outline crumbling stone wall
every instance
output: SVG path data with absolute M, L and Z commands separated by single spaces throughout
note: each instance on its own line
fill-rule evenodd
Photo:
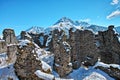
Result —
M 97 60 L 98 56 L 98 51 L 97 47 L 95 43 L 95 36 L 92 32 L 92 31 L 87 30 L 81 31 L 83 30 L 76 30 L 74 33 L 71 27 L 70 34 L 69 44 L 71 45 L 71 59 L 73 64 L 73 68 L 76 69 L 80 67 L 81 65 L 82 64 L 86 64 L 87 62 L 88 66 L 93 65 L 94 65 Z
M 17 42 L 16 36 L 15 35 L 14 30 L 10 29 L 5 29 L 3 32 L 3 38 L 6 42 L 8 44 L 16 44 Z
M 7 51 L 7 46 L 5 40 L 0 40 L 0 53 L 8 52 Z
M 109 63 L 120 64 L 120 41 L 119 43 L 117 35 L 113 29 L 114 29 L 114 26 L 110 25 L 112 26 L 109 26 L 107 31 L 99 31 L 98 34 L 98 39 L 100 46 L 99 47 L 99 52 L 100 50 L 99 54 L 101 55 L 101 61 L 107 63 Z
M 32 43 L 28 43 L 27 45 L 22 47 L 22 48 L 18 46 L 18 50 L 17 59 L 14 65 L 15 69 L 15 71 L 17 75 L 20 80 L 42 80 L 38 78 L 34 73 L 36 70 L 41 70 L 42 69 L 41 66 L 41 62 L 38 60 L 36 60 L 37 56 L 37 54 L 33 53 L 33 51 L 35 48 L 35 47 Z
M 53 45 L 53 52 L 55 55 L 54 60 L 55 58 L 54 67 L 54 68 L 58 73 L 61 77 L 64 77 L 72 71 L 72 66 L 70 65 L 71 63 L 71 58 L 70 53 L 71 55 L 70 50 L 71 47 L 70 46 L 66 41 L 67 37 L 65 35 L 63 31 L 58 32 L 60 31 L 56 29 L 56 30 L 53 31 L 53 43 L 52 41 Z
M 9 45 L 8 47 L 7 45 L 7 50 L 8 62 L 11 63 L 15 63 L 17 56 L 16 57 L 17 51 L 17 46 L 15 45 Z

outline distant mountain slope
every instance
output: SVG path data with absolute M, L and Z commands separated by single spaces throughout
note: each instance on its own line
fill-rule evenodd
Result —
M 40 27 L 36 26 L 38 27 L 34 26 L 36 27 L 31 27 L 30 29 L 26 30 L 28 33 L 38 34 L 43 33 L 48 34 L 52 31 L 57 28 L 57 29 L 61 30 L 59 29 L 67 30 L 65 29 L 69 30 L 71 28 L 80 29 L 84 29 L 91 30 L 96 33 L 96 32 L 101 31 L 107 30 L 107 25 L 106 27 L 104 26 L 95 25 L 94 23 L 94 25 L 92 24 L 86 23 L 88 22 L 78 21 L 73 21 L 70 19 L 66 17 L 62 17 L 64 18 L 59 19 L 54 25 L 46 28 Z M 120 26 L 116 27 L 115 28 L 118 33 L 120 33 Z

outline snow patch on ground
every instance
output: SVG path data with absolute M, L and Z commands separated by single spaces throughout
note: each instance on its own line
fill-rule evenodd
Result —
M 75 80 L 115 80 L 109 76 L 109 75 L 102 71 L 98 69 L 94 69 L 93 67 L 88 68 L 87 71 L 84 67 L 80 67 L 80 68 L 76 70 L 72 70 L 74 71 L 68 75 L 68 78 L 71 78 Z
M 42 72 L 39 70 L 38 69 L 35 73 L 38 77 L 43 79 L 46 80 L 53 80 L 54 78 L 54 76 L 53 75 Z
M 107 68 L 110 68 L 110 66 L 116 68 L 120 69 L 120 65 L 116 64 L 106 64 L 102 62 L 97 62 L 94 67 L 94 68 L 100 66 Z
M 8 80 L 8 78 L 12 78 L 14 80 L 19 80 L 14 71 L 13 64 L 8 66 L 7 67 L 1 68 L 0 69 L 0 80 Z
M 0 68 L 3 68 L 9 65 L 7 62 L 8 57 L 7 54 L 8 53 L 0 53 Z
M 97 80 L 107 80 L 104 76 L 96 72 L 92 72 L 89 76 L 86 77 L 82 80 L 94 80 L 92 79 Z
M 46 51 L 43 49 L 39 49 L 41 48 L 37 49 L 37 47 L 35 50 L 37 54 L 38 58 L 37 59 L 44 62 L 51 67 L 48 68 L 52 67 L 50 68 L 53 68 L 54 59 L 54 55 L 49 52 L 50 51 Z
M 17 45 L 21 45 L 20 46 L 21 49 L 22 47 L 28 45 L 26 44 L 31 42 L 30 41 L 26 39 L 27 40 L 18 40 L 21 42 Z
M 48 70 L 52 71 L 52 70 L 51 66 L 46 63 L 47 62 L 41 61 L 42 65 L 42 69 L 45 71 L 49 71 Z
M 38 69 L 35 73 L 38 77 L 43 79 L 46 80 L 75 80 L 73 79 L 68 79 L 56 78 L 54 75 L 45 73 L 39 70 Z

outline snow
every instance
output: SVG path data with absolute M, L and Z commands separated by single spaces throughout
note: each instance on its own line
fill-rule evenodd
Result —
M 19 80 L 14 71 L 14 69 L 13 64 L 6 67 L 2 68 L 0 68 L 0 80 L 8 80 L 8 78 L 13 78 L 13 80 Z
M 45 71 L 49 71 L 48 70 L 52 71 L 52 70 L 51 66 L 46 63 L 47 62 L 41 61 L 42 65 L 42 69 Z
M 120 37 L 118 37 L 118 41 L 120 42 Z
M 73 27 L 72 32 L 75 32 L 77 28 L 78 27 L 74 28 Z
M 8 58 L 7 53 L 0 53 L 0 68 L 4 68 L 4 67 L 8 66 L 7 61 L 6 61 Z
M 44 32 L 44 28 L 35 26 L 33 27 L 32 27 L 26 31 L 29 33 L 36 34 L 44 33 L 42 32 Z
M 45 61 L 46 64 L 44 65 L 49 65 L 50 70 L 51 69 L 53 68 L 54 59 L 54 55 L 52 54 L 48 51 L 46 51 L 42 49 L 38 49 L 36 48 L 35 50 L 37 54 L 38 58 L 36 58 L 44 63 Z M 51 67 L 52 68 L 50 68 L 50 67 Z
M 83 67 L 78 68 L 80 69 L 74 70 L 72 70 L 74 71 L 70 73 L 67 77 L 75 80 L 115 80 L 109 76 L 109 75 L 102 71 L 98 69 L 94 69 L 93 67 L 89 67 L 87 70 Z
M 48 46 L 51 41 L 52 37 L 53 36 L 49 36 L 47 39 L 46 46 Z
M 0 39 L 0 42 L 5 42 L 5 40 Z
M 102 62 L 97 62 L 94 67 L 94 68 L 100 66 L 107 68 L 110 68 L 111 65 L 112 67 L 120 69 L 120 65 L 116 64 L 106 64 Z
M 60 65 L 56 63 L 55 62 L 55 66 L 59 67 Z
M 18 44 L 15 43 L 13 44 L 7 44 L 7 46 L 13 46 Z
M 21 45 L 20 46 L 21 49 L 22 47 L 28 45 L 26 44 L 31 42 L 30 41 L 26 39 L 24 40 L 18 40 L 21 42 L 17 45 Z
M 39 70 L 38 69 L 35 73 L 38 77 L 43 79 L 46 80 L 53 80 L 54 79 L 54 75 L 49 74 L 42 72 Z
M 56 24 L 53 26 L 52 25 L 53 30 L 57 29 L 59 32 L 63 30 L 65 33 L 64 33 L 67 37 L 68 40 L 69 36 L 69 31 L 71 28 L 75 28 L 73 23 L 71 23 L 73 22 L 68 20 L 64 20 L 60 19 L 62 20 L 60 21 Z M 64 21 L 65 21 L 65 22 L 64 23 Z
M 114 33 L 117 34 L 119 35 L 119 34 L 115 28 L 112 29 L 116 32 Z
M 0 35 L 0 39 L 3 39 L 3 37 L 4 36 Z
M 72 63 L 67 64 L 70 66 L 72 66 Z
M 31 42 L 33 43 L 35 47 L 39 49 L 40 48 L 35 42 Z
M 30 38 L 33 38 L 27 33 L 24 35 Z
M 84 30 L 84 28 L 80 26 L 75 26 L 76 29 L 80 30 Z M 74 31 L 73 30 L 73 32 L 74 32 Z
M 56 78 L 54 75 L 45 73 L 39 70 L 38 70 L 34 73 L 40 78 L 46 80 L 75 80 L 73 79 L 68 79 Z
M 95 43 L 98 48 L 100 46 L 100 42 L 99 41 L 95 41 L 97 42 Z
M 55 80 L 75 80 L 73 79 L 65 79 L 59 78 L 55 78 Z
M 104 76 L 96 72 L 92 72 L 89 76 L 86 77 L 82 80 L 94 80 L 92 79 L 97 80 L 107 80 Z
M 65 47 L 66 52 L 69 52 L 71 48 L 69 44 L 65 41 L 63 41 L 64 49 Z
M 39 40 L 42 46 L 44 43 L 44 37 L 42 36 L 40 36 Z

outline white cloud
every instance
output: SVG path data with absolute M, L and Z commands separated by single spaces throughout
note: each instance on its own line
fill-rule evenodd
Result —
M 88 22 L 92 21 L 88 18 L 85 19 L 79 20 L 84 22 Z
M 117 10 L 113 12 L 105 18 L 110 19 L 114 17 L 120 16 L 120 10 Z
M 119 0 L 112 0 L 111 5 L 115 5 L 119 3 Z

